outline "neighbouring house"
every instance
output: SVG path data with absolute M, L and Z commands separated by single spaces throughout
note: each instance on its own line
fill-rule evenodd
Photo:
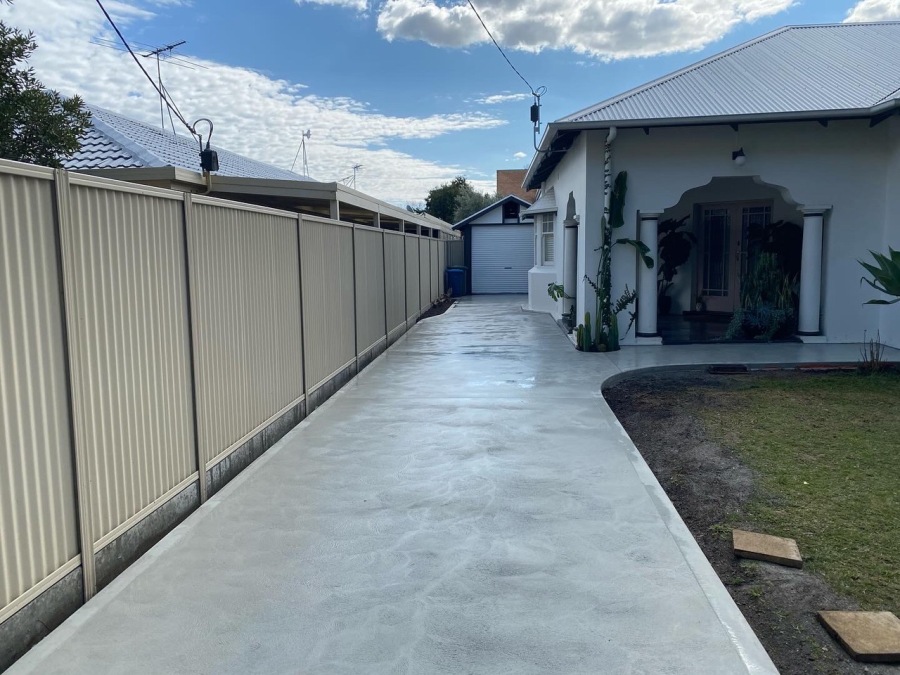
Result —
M 670 342 L 683 335 L 684 322 L 719 322 L 740 307 L 742 289 L 749 288 L 764 246 L 774 246 L 781 259 L 793 259 L 796 306 L 796 335 L 805 342 L 857 342 L 880 331 L 882 342 L 900 348 L 900 310 L 862 304 L 874 295 L 860 280 L 864 271 L 857 262 L 900 242 L 900 22 L 785 27 L 549 124 L 523 184 L 542 193 L 530 211 L 535 214 L 534 237 L 556 239 L 555 255 L 543 258 L 529 273 L 529 306 L 559 318 L 573 307 L 576 318 L 594 308 L 594 293 L 585 276 L 594 277 L 598 268 L 601 218 L 610 204 L 610 185 L 620 172 L 628 173 L 623 225 L 612 237 L 639 239 L 647 245 L 656 267 L 647 270 L 631 246 L 612 246 L 612 298 L 637 288 L 636 327 L 626 335 L 627 311 L 618 315 L 623 344 Z M 691 242 L 690 253 L 668 285 L 658 283 L 660 233 L 680 221 Z M 560 282 L 574 299 L 550 300 L 546 284 Z
M 514 170 L 496 170 L 496 192 L 499 197 L 505 197 L 509 195 L 514 195 L 519 197 L 532 204 L 537 199 L 538 193 L 538 189 L 525 189 L 523 186 L 527 171 L 526 169 L 518 169 Z
M 63 164 L 66 169 L 119 180 L 230 199 L 365 225 L 445 239 L 457 237 L 450 224 L 426 214 L 413 213 L 336 182 L 323 182 L 213 146 L 218 153 L 219 171 L 205 176 L 200 170 L 198 142 L 194 139 L 155 127 L 89 104 L 93 123 L 82 139 L 80 149 Z
M 528 274 L 534 263 L 535 247 L 532 225 L 523 220 L 524 210 L 531 206 L 529 202 L 515 195 L 508 195 L 455 224 L 454 229 L 462 234 L 464 245 L 464 264 L 467 269 L 467 287 L 472 294 L 528 294 Z

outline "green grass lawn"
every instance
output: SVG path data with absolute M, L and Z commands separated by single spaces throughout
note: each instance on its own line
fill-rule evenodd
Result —
M 900 374 L 865 375 L 837 374 L 756 377 L 736 389 L 717 393 L 715 404 L 700 412 L 712 436 L 736 450 L 759 475 L 759 492 L 749 506 L 748 516 L 757 530 L 797 539 L 806 567 L 821 574 L 835 590 L 856 599 L 864 609 L 900 612 Z

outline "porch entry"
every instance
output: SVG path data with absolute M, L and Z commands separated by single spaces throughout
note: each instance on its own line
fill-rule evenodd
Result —
M 699 267 L 697 276 L 696 295 L 703 298 L 708 312 L 732 313 L 740 307 L 741 278 L 748 272 L 752 235 L 771 224 L 772 212 L 772 202 L 756 201 L 697 205 L 699 225 Z

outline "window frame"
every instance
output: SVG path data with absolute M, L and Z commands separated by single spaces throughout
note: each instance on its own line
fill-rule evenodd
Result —
M 555 262 L 555 238 L 556 214 L 553 212 L 537 214 L 540 221 L 539 239 L 540 245 L 539 260 L 542 267 L 554 266 Z M 551 242 L 552 254 L 548 260 L 545 256 L 546 250 L 545 242 L 548 238 Z M 549 224 L 549 229 L 546 228 Z

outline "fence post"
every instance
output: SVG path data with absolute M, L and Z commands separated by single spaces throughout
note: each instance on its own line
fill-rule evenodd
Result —
M 305 304 L 303 294 L 303 283 L 302 242 L 302 233 L 303 229 L 302 225 L 303 217 L 301 213 L 297 213 L 297 244 L 298 266 L 298 279 L 300 291 L 299 295 L 300 303 L 301 356 L 302 384 L 306 414 L 309 415 L 309 396 L 307 366 L 306 355 L 306 341 L 307 337 L 304 313 Z
M 182 222 L 186 288 L 187 323 L 188 339 L 188 354 L 190 373 L 191 408 L 194 442 L 194 453 L 198 469 L 199 500 L 201 505 L 208 499 L 208 488 L 206 476 L 206 463 L 203 456 L 199 440 L 199 430 L 197 404 L 197 374 L 194 344 L 194 319 L 192 305 L 190 234 L 193 211 L 192 198 L 190 193 L 183 193 L 183 217 Z
M 388 311 L 388 284 L 387 275 L 388 265 L 386 249 L 386 243 L 387 239 L 385 230 L 380 230 L 382 242 L 383 277 L 384 303 L 384 310 L 386 349 L 390 343 L 389 334 L 391 330 Z M 405 297 L 405 289 L 404 291 L 404 299 Z M 404 314 L 405 312 L 405 304 L 404 306 Z
M 354 351 L 357 370 L 357 374 L 359 371 L 359 355 L 358 332 L 359 318 L 358 313 L 359 309 L 358 304 L 358 296 L 356 283 L 357 279 L 356 269 L 357 265 L 356 250 L 356 236 L 357 224 L 351 224 L 352 241 L 352 270 L 353 274 L 352 283 L 353 294 L 354 322 L 353 332 L 354 344 Z
M 92 514 L 93 510 L 93 496 L 91 492 L 91 465 L 83 446 L 83 431 L 77 421 L 76 411 L 80 403 L 79 395 L 74 389 L 74 382 L 81 382 L 80 374 L 81 362 L 71 339 L 71 326 L 76 321 L 75 300 L 72 295 L 75 282 L 70 255 L 74 247 L 71 228 L 71 196 L 68 173 L 58 168 L 55 172 L 54 188 L 56 239 L 60 284 L 67 400 L 75 479 L 75 497 L 82 571 L 84 602 L 90 600 L 97 592 Z

